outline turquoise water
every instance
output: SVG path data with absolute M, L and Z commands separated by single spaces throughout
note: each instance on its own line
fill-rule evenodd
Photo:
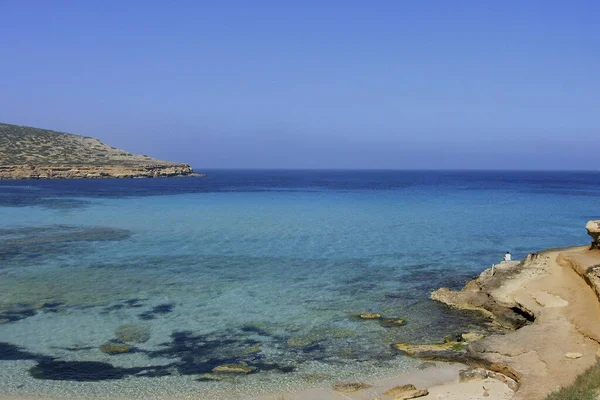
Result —
M 253 395 L 313 385 L 341 378 L 386 376 L 417 367 L 418 362 L 394 353 L 390 345 L 397 342 L 438 340 L 480 325 L 476 316 L 455 312 L 427 299 L 430 292 L 441 286 L 457 287 L 501 258 L 508 249 L 518 259 L 539 249 L 588 243 L 584 222 L 597 217 L 600 173 L 321 171 L 208 171 L 207 178 L 139 180 L 0 182 L 0 370 L 0 389 L 11 394 L 45 393 L 61 397 L 102 397 L 114 391 L 134 397 L 201 394 L 206 398 L 225 396 L 240 388 Z M 122 324 L 133 324 L 148 337 L 144 342 L 129 342 L 131 353 L 106 355 L 98 347 L 105 343 L 121 343 L 115 332 Z M 253 374 L 206 382 L 206 376 L 216 365 L 241 362 L 257 368 Z M 355 317 L 362 312 L 377 312 L 388 318 L 406 318 L 406 325 L 391 327 Z M 176 382 L 177 390 L 155 383 Z

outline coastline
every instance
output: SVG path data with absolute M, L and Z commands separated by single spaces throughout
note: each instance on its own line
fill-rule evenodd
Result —
M 542 399 L 554 390 L 568 385 L 595 363 L 600 346 L 600 303 L 598 299 L 600 283 L 595 266 L 600 265 L 600 251 L 596 245 L 543 250 L 529 255 L 524 261 L 502 262 L 484 271 L 458 291 L 443 288 L 435 291 L 430 297 L 455 308 L 480 311 L 505 330 L 503 334 L 494 333 L 487 336 L 471 335 L 441 344 L 417 345 L 406 343 L 395 343 L 396 349 L 413 357 L 426 360 L 441 361 L 433 366 L 424 363 L 425 369 L 412 371 L 390 378 L 357 383 L 368 385 L 361 390 L 346 392 L 333 390 L 331 382 L 323 382 L 321 387 L 257 397 L 249 392 L 241 393 L 237 391 L 227 398 L 252 398 L 256 400 L 322 400 L 348 398 L 357 400 L 378 398 L 391 399 L 385 392 L 399 385 L 412 384 L 421 389 L 428 389 L 428 394 L 419 398 L 427 400 L 481 399 L 485 397 L 491 400 L 520 399 Z M 40 395 L 8 396 L 0 394 L 0 400 L 52 399 L 57 397 Z M 200 388 L 196 395 L 145 397 L 178 400 L 203 398 Z M 157 381 L 154 385 L 169 385 L 170 379 Z
M 204 174 L 196 174 L 190 166 L 186 164 L 180 164 L 170 163 L 168 164 L 128 165 L 62 165 L 0 165 L 0 180 L 51 179 L 88 179 L 125 178 L 146 178 L 169 177 L 200 177 Z
M 392 399 L 382 393 L 394 386 L 409 383 L 427 388 L 429 393 L 417 398 L 427 400 L 480 399 L 484 397 L 493 400 L 541 400 L 554 391 L 572 384 L 577 377 L 596 364 L 600 351 L 600 246 L 598 232 L 590 231 L 591 221 L 586 227 L 593 240 L 592 245 L 543 250 L 529 255 L 522 261 L 502 262 L 484 271 L 476 278 L 470 281 L 458 292 L 443 287 L 432 293 L 431 298 L 458 309 L 479 311 L 509 332 L 474 338 L 470 341 L 448 341 L 443 344 L 395 344 L 397 350 L 418 359 L 449 362 L 448 366 L 459 366 L 455 376 L 447 369 L 445 382 L 422 381 L 418 374 L 405 374 L 392 379 L 366 383 L 373 386 L 357 393 L 344 393 L 343 397 L 351 399 Z M 342 397 L 331 388 L 284 394 L 284 398 L 294 400 L 337 399 Z M 280 396 L 259 397 L 255 400 L 277 400 Z

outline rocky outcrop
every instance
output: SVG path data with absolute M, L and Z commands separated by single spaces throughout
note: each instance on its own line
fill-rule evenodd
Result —
M 591 237 L 592 238 L 591 249 L 596 249 L 600 248 L 600 220 L 591 220 L 586 224 L 586 228 L 587 232 Z
M 596 274 L 600 261 L 600 251 L 580 247 L 546 251 L 530 255 L 522 262 L 504 262 L 485 271 L 477 278 L 471 281 L 460 291 L 442 289 L 435 292 L 431 297 L 456 308 L 481 311 L 499 325 L 511 329 L 502 334 L 493 334 L 469 343 L 449 341 L 442 344 L 426 345 L 398 344 L 393 347 L 410 356 L 426 359 L 459 362 L 474 368 L 482 368 L 489 372 L 474 371 L 463 374 L 462 380 L 480 379 L 485 376 L 500 380 L 516 390 L 514 400 L 532 400 L 541 399 L 557 388 L 570 385 L 577 377 L 597 362 L 596 353 L 600 347 L 600 279 Z
M 458 309 L 480 311 L 502 327 L 510 329 L 517 329 L 531 322 L 534 318 L 530 312 L 512 299 L 503 295 L 503 283 L 520 275 L 530 273 L 532 264 L 527 261 L 521 262 L 511 261 L 513 262 L 503 262 L 485 271 L 477 278 L 468 282 L 461 291 L 453 291 L 447 288 L 441 288 L 431 294 L 432 299 L 441 302 Z
M 202 176 L 194 173 L 191 167 L 186 164 L 151 164 L 147 165 L 110 165 L 100 166 L 78 165 L 16 165 L 0 166 L 0 180 L 15 179 L 64 179 L 119 178 L 148 178 L 169 177 Z

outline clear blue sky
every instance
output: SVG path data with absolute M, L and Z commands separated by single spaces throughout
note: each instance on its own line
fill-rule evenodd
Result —
M 0 0 L 0 121 L 66 131 L 94 137 L 126 150 L 191 163 L 194 167 L 363 168 L 600 169 L 597 145 L 600 137 L 600 1 L 586 1 L 331 1 L 120 1 Z

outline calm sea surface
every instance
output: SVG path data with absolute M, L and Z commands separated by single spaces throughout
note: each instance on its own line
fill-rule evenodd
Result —
M 476 317 L 455 312 L 427 299 L 431 291 L 441 286 L 457 287 L 510 252 L 518 259 L 544 248 L 588 243 L 584 222 L 599 217 L 600 173 L 532 172 L 305 171 L 205 171 L 206 178 L 138 180 L 24 181 L 0 182 L 0 394 L 45 394 L 59 398 L 108 398 L 117 394 L 137 398 L 163 398 L 167 396 L 219 398 L 254 395 L 323 384 L 333 380 L 387 376 L 418 367 L 420 363 L 392 352 L 391 343 L 411 341 L 436 341 L 478 326 Z M 207 376 L 215 366 L 237 362 L 256 368 L 250 375 Z M 406 325 L 389 327 L 379 321 L 364 321 L 355 316 L 364 312 L 378 312 L 386 318 L 405 318 Z

